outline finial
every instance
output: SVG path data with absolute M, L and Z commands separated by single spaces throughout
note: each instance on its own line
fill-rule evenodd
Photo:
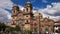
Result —
M 30 0 L 28 0 L 27 3 L 30 3 Z

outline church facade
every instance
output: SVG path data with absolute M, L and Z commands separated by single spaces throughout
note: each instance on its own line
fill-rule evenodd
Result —
M 53 33 L 54 21 L 48 18 L 43 18 L 42 14 L 41 13 L 37 11 L 34 13 L 33 13 L 32 9 L 33 11 L 33 7 L 31 3 L 31 2 L 28 1 L 28 3 L 27 1 L 24 7 L 23 11 L 19 9 L 22 9 L 18 7 L 20 6 L 14 5 L 12 8 L 12 16 L 11 14 L 12 20 L 12 24 L 14 25 L 18 25 L 22 28 L 20 29 L 24 31 L 25 30 L 31 30 L 33 34 L 36 33 L 37 34 L 41 34 L 39 33 L 44 34 L 48 33 L 52 34 Z

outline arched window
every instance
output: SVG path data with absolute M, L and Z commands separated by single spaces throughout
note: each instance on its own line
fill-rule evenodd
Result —
M 28 8 L 26 8 L 27 10 L 28 13 Z
M 27 22 L 28 24 L 28 19 Z

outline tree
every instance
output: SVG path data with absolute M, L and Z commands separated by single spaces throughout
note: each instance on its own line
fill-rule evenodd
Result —
M 14 31 L 15 29 L 13 27 L 9 27 L 8 30 L 10 32 Z
M 20 27 L 18 25 L 15 27 L 9 27 L 8 30 L 9 32 L 16 31 L 20 31 Z
M 18 25 L 15 27 L 15 31 L 20 31 L 20 27 Z
M 3 31 L 1 30 L 5 31 L 6 27 L 7 26 L 3 23 L 0 23 L 0 31 Z
M 28 34 L 32 34 L 32 31 L 30 30 L 25 30 L 25 33 Z

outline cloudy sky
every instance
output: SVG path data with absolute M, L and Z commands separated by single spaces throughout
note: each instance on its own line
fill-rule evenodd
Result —
M 30 0 L 31 4 L 32 2 L 34 12 L 36 10 L 37 10 L 42 13 L 43 17 L 48 17 L 49 15 L 50 19 L 59 20 L 60 20 L 60 0 Z M 11 20 L 11 14 L 12 10 L 11 10 L 13 5 L 16 4 L 18 4 L 21 9 L 22 7 L 21 11 L 24 7 L 24 4 L 29 0 L 0 0 L 0 22 L 10 22 Z

